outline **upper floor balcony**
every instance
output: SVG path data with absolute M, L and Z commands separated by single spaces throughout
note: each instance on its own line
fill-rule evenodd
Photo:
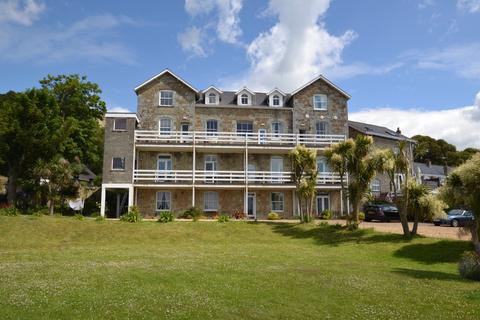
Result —
M 156 130 L 135 130 L 135 143 L 138 145 L 173 145 L 194 145 L 198 146 L 219 145 L 243 147 L 292 147 L 300 144 L 315 148 L 325 148 L 331 145 L 345 140 L 345 135 L 309 134 L 279 133 L 269 133 L 261 130 L 258 132 L 214 132 L 170 131 L 163 132 Z
M 229 185 L 294 185 L 292 178 L 292 173 L 288 171 L 223 171 L 195 170 L 146 170 L 136 169 L 134 172 L 134 182 L 140 184 L 155 184 L 159 185 L 166 184 L 206 184 Z M 333 172 L 319 172 L 317 178 L 317 185 L 331 185 L 340 183 L 340 178 L 338 174 Z

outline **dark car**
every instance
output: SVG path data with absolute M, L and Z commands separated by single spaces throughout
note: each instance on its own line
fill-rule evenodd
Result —
M 364 207 L 365 221 L 379 220 L 388 222 L 391 220 L 399 220 L 399 215 L 398 208 L 394 204 L 388 203 L 374 204 L 370 203 Z
M 438 226 L 443 225 L 449 225 L 453 227 L 463 226 L 467 224 L 472 222 L 474 219 L 472 212 L 467 210 L 461 209 L 452 209 L 447 213 L 447 217 L 446 218 L 442 218 L 436 219 L 433 221 L 434 225 Z

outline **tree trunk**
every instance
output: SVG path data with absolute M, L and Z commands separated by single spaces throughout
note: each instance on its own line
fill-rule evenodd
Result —
M 417 232 L 419 220 L 419 214 L 417 210 L 416 211 L 414 215 L 414 220 L 413 227 L 411 233 L 412 237 L 413 236 L 417 235 Z
M 407 212 L 406 205 L 403 205 L 400 211 L 400 218 L 402 226 L 404 236 L 409 238 L 411 236 L 409 228 L 407 216 Z
M 474 249 L 478 256 L 479 255 L 480 257 L 480 239 L 479 235 L 480 229 L 480 221 L 478 220 L 474 220 L 474 223 L 472 228 L 471 229 L 472 237 L 472 241 L 474 245 Z
M 54 213 L 54 202 L 52 198 L 50 201 L 49 199 L 49 213 L 52 217 Z
M 7 195 L 7 201 L 10 206 L 15 206 L 16 202 L 17 188 L 17 183 L 18 175 L 16 169 L 9 165 L 8 174 Z
M 356 229 L 358 227 L 359 221 L 359 216 L 360 208 L 361 204 L 360 201 L 355 201 L 353 208 L 353 212 L 352 221 L 354 224 Z
M 344 176 L 342 175 L 340 175 L 341 185 L 341 194 L 342 210 L 341 214 L 342 216 L 346 216 L 345 212 L 347 203 L 346 198 L 345 188 L 344 183 Z M 348 207 L 347 209 L 347 216 L 348 214 Z

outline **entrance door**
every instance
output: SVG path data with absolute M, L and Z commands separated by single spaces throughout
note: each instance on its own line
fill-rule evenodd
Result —
M 330 198 L 328 194 L 318 194 L 316 200 L 317 198 L 317 215 L 320 215 L 323 211 L 331 209 L 330 208 Z
M 181 133 L 182 137 L 181 142 L 187 142 L 188 140 L 189 124 L 187 123 L 182 123 L 181 126 Z
M 255 219 L 256 217 L 256 194 L 254 193 L 249 192 L 248 195 L 247 210 L 247 214 L 248 218 L 252 218 Z
M 259 129 L 258 132 L 258 143 L 261 144 L 265 144 L 266 136 L 266 129 Z
M 272 179 L 272 183 L 280 183 L 281 175 L 283 171 L 283 158 L 281 157 L 272 157 L 271 160 L 271 169 Z
M 214 183 L 215 181 L 215 173 L 214 173 L 217 169 L 217 157 L 214 155 L 207 155 L 205 158 L 205 169 L 206 173 L 205 180 L 206 183 Z
M 172 163 L 171 155 L 160 155 L 158 156 L 157 165 L 157 171 L 158 169 L 157 177 L 157 181 L 164 181 L 171 179 Z

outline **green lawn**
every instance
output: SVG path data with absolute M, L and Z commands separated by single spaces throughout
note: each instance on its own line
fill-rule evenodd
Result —
M 235 319 L 360 319 L 480 319 L 480 283 L 459 279 L 455 263 L 463 251 L 470 249 L 470 243 L 422 238 L 407 242 L 398 236 L 363 230 L 352 233 L 339 230 L 334 227 L 236 222 L 222 224 L 215 222 L 178 222 L 166 224 L 151 222 L 132 224 L 113 221 L 98 222 L 91 220 L 80 221 L 73 218 L 20 216 L 16 217 L 0 217 L 0 319 L 53 318 L 100 318 Z

